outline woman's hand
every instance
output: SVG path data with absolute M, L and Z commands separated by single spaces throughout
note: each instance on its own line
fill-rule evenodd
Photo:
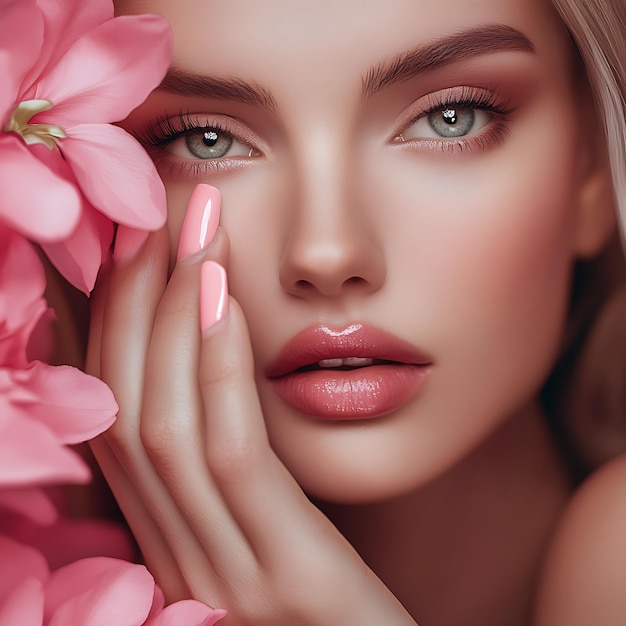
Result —
M 130 524 L 148 564 L 169 601 L 190 596 L 229 611 L 224 623 L 242 625 L 415 624 L 409 615 L 329 521 L 309 500 L 271 449 L 255 385 L 252 354 L 245 320 L 238 303 L 228 296 L 224 270 L 228 255 L 228 240 L 220 227 L 211 241 L 200 242 L 200 233 L 206 231 L 208 203 L 213 205 L 207 240 L 218 221 L 219 196 L 213 188 L 201 184 L 194 192 L 183 226 L 178 260 L 168 280 L 169 245 L 166 231 L 153 233 L 134 260 L 118 259 L 127 233 L 122 230 L 116 247 L 117 259 L 106 272 L 95 296 L 88 367 L 110 385 L 121 408 L 115 426 L 93 443 L 94 452 Z

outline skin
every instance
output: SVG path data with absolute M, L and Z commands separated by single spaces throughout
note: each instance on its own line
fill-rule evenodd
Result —
M 564 623 L 581 626 L 592 622 L 608 626 L 617 626 L 623 622 L 626 606 L 623 591 L 623 583 L 626 572 L 626 541 L 623 530 L 626 517 L 626 506 L 623 496 L 626 473 L 626 454 L 616 457 L 591 476 L 579 490 L 568 507 L 550 550 L 537 603 L 537 626 L 543 626 Z
M 435 13 L 424 0 L 218 2 L 125 0 L 118 11 L 160 13 L 170 21 L 175 35 L 174 66 L 183 71 L 246 80 L 273 94 L 273 109 L 230 100 L 155 92 L 124 124 L 141 138 L 157 119 L 185 112 L 201 126 L 228 122 L 241 143 L 217 170 L 193 160 L 182 139 L 151 151 L 169 192 L 168 231 L 154 234 L 136 259 L 118 259 L 101 284 L 94 306 L 89 368 L 110 383 L 121 406 L 119 422 L 94 448 L 147 558 L 170 599 L 191 595 L 229 609 L 231 624 L 349 623 L 514 625 L 527 623 L 538 567 L 569 492 L 566 475 L 546 429 L 536 397 L 557 356 L 565 322 L 573 259 L 595 253 L 613 226 L 594 205 L 606 172 L 588 137 L 595 127 L 586 97 L 577 83 L 568 40 L 547 1 L 454 0 Z M 291 337 L 316 322 L 344 326 L 357 321 L 377 326 L 432 355 L 434 365 L 424 389 L 391 414 L 365 422 L 331 423 L 302 415 L 278 397 L 264 371 Z M 362 76 L 400 54 L 479 25 L 503 24 L 521 31 L 533 47 L 472 55 L 361 97 Z M 198 181 L 217 186 L 223 197 L 222 227 L 207 249 L 174 265 L 187 200 Z M 480 112 L 470 134 L 459 142 L 434 136 L 423 114 L 435 100 L 469 92 L 508 112 Z M 209 257 L 227 266 L 232 301 L 228 317 L 202 336 L 198 333 L 199 265 Z

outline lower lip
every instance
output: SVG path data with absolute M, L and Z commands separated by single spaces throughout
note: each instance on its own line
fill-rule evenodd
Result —
M 301 412 L 318 418 L 332 420 L 353 420 L 375 418 L 389 413 L 401 407 L 419 392 L 431 369 L 431 365 L 397 365 L 388 364 L 371 366 L 352 370 L 339 370 L 325 369 L 302 372 L 295 372 L 272 380 L 275 391 L 282 400 Z

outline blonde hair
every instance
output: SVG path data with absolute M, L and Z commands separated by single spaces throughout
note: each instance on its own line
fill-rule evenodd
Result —
M 626 2 L 622 0 L 553 0 L 554 5 L 571 35 L 581 56 L 592 91 L 599 117 L 606 136 L 615 196 L 620 217 L 622 237 L 626 236 Z
M 588 470 L 626 449 L 626 275 L 623 258 L 617 238 L 599 258 L 582 268 L 582 285 L 574 295 L 574 318 L 571 330 L 572 335 L 586 335 L 583 345 L 576 337 L 568 343 L 566 360 L 576 360 L 564 388 L 559 385 L 556 413 L 561 415 L 561 428 L 569 438 L 574 453 Z M 553 4 L 566 27 L 579 53 L 592 94 L 600 127 L 603 131 L 613 186 L 613 197 L 619 220 L 622 245 L 626 240 L 626 0 L 553 0 Z

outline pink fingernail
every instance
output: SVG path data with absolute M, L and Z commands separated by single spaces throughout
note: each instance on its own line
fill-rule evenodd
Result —
M 129 263 L 134 259 L 145 242 L 149 234 L 147 231 L 134 229 L 120 224 L 117 229 L 113 253 L 113 261 L 120 265 Z
M 201 328 L 203 332 L 225 317 L 228 311 L 228 296 L 227 277 L 225 269 L 217 263 L 212 261 L 208 261 L 202 264 L 201 273 L 201 282 L 200 293 L 201 297 L 200 308 L 200 312 Z
M 178 261 L 198 252 L 207 246 L 214 236 L 219 222 L 220 214 L 221 196 L 219 190 L 209 184 L 198 184 L 193 190 L 184 219 L 181 231 L 177 255 Z

